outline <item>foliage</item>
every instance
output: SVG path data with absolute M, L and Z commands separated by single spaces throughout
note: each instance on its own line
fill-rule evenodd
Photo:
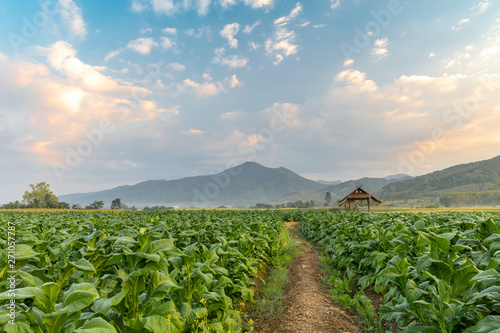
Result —
M 462 332 L 466 329 L 475 332 L 471 327 L 495 325 L 494 315 L 500 310 L 500 215 L 479 213 L 469 214 L 452 213 L 448 214 L 404 214 L 400 213 L 384 214 L 351 214 L 343 213 L 334 215 L 323 212 L 306 212 L 301 223 L 301 232 L 318 242 L 325 250 L 332 254 L 331 268 L 346 272 L 348 280 L 355 279 L 361 289 L 372 286 L 376 292 L 383 294 L 385 304 L 380 310 L 381 319 L 395 320 L 400 327 L 408 327 L 408 332 Z
M 325 205 L 328 206 L 332 201 L 332 197 L 330 192 L 326 192 L 325 197 Z
M 65 202 L 59 202 L 58 198 L 50 189 L 50 185 L 45 182 L 41 182 L 36 184 L 37 185 L 31 184 L 29 186 L 30 190 L 26 190 L 23 196 L 22 202 L 17 200 L 3 205 L 1 208 L 6 209 L 16 209 L 39 208 L 64 209 L 69 209 L 69 204 Z
M 404 200 L 427 197 L 440 197 L 448 193 L 461 192 L 478 192 L 500 190 L 500 155 L 489 160 L 455 166 L 411 179 L 395 182 L 387 185 L 374 194 L 381 199 L 388 200 Z M 496 204 L 493 202 L 487 202 L 483 204 Z
M 283 244 L 278 236 L 283 228 L 281 212 L 223 211 L 169 211 L 158 212 L 137 212 L 123 211 L 106 213 L 81 211 L 57 214 L 35 213 L 29 215 L 17 213 L 0 214 L 0 232 L 6 235 L 9 222 L 16 224 L 16 322 L 16 326 L 27 332 L 209 332 L 240 332 L 242 324 L 238 304 L 253 300 L 252 280 L 256 277 L 257 271 L 281 253 Z M 5 329 L 8 318 L 10 297 L 5 282 L 0 287 L 0 329 Z M 0 281 L 6 281 L 8 253 L 5 238 L 0 240 L 3 249 L 0 253 Z
M 471 192 L 460 192 L 448 193 L 440 198 L 440 203 L 447 207 L 467 206 L 488 205 L 500 205 L 500 189 L 495 191 Z
M 85 209 L 89 210 L 93 210 L 102 209 L 104 206 L 104 201 L 100 200 L 101 201 L 95 201 L 86 206 Z
M 117 198 L 113 200 L 111 204 L 110 209 L 121 209 L 123 205 L 120 198 Z

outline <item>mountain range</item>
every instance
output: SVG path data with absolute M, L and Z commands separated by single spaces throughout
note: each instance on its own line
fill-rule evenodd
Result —
M 314 181 L 303 177 L 286 168 L 269 168 L 254 162 L 248 162 L 228 169 L 216 174 L 183 178 L 175 180 L 151 180 L 132 185 L 120 186 L 112 189 L 96 192 L 61 195 L 58 200 L 74 204 L 86 205 L 92 202 L 102 200 L 108 208 L 112 200 L 119 198 L 127 205 L 141 207 L 159 205 L 189 207 L 247 206 L 259 203 L 283 203 L 291 201 L 323 201 L 327 192 L 331 193 L 333 200 L 341 198 L 353 190 L 356 185 L 362 185 L 365 190 L 386 201 L 418 199 L 424 199 L 434 202 L 442 196 L 454 193 L 490 192 L 500 190 L 500 155 L 489 160 L 459 165 L 414 178 L 405 174 L 394 175 L 383 178 L 364 178 L 342 182 Z M 495 193 L 489 193 L 488 198 Z

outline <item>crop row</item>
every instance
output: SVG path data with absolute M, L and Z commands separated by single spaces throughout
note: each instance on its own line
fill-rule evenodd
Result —
M 14 297 L 8 290 L 8 278 L 11 272 L 8 266 L 7 238 L 0 237 L 0 305 L 0 323 L 2 329 L 11 332 L 236 332 L 241 329 L 240 307 L 253 297 L 252 282 L 258 271 L 280 248 L 280 233 L 283 227 L 281 213 L 271 212 L 204 211 L 166 211 L 161 213 L 149 212 L 38 214 L 26 215 L 18 214 L 0 215 L 0 233 L 7 235 L 9 222 L 15 225 L 15 264 L 16 288 Z M 11 301 L 16 303 L 16 325 L 8 324 Z
M 385 305 L 380 308 L 380 319 L 393 320 L 406 332 L 450 333 L 455 332 L 500 332 L 500 221 L 500 216 L 480 213 L 420 214 L 399 213 L 385 214 L 354 214 L 344 213 L 333 215 L 326 212 L 311 212 L 304 215 L 300 225 L 301 231 L 308 237 L 318 242 L 332 257 L 331 268 L 345 272 L 349 279 L 355 279 L 362 291 L 369 287 L 382 294 Z

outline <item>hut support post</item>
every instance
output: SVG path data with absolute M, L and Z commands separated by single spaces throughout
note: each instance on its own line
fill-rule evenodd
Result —
M 370 213 L 370 199 L 369 198 L 367 199 L 368 213 Z

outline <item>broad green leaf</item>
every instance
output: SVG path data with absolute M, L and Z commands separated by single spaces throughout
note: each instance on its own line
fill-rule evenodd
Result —
M 102 298 L 95 300 L 94 305 L 94 306 L 97 311 L 98 312 L 104 314 L 102 315 L 107 315 L 108 312 L 111 307 L 116 305 L 120 303 L 123 298 L 127 295 L 129 291 L 127 290 L 122 290 L 122 291 L 110 298 Z
M 470 283 L 472 278 L 478 273 L 478 269 L 472 264 L 467 264 L 466 266 L 461 268 L 455 272 L 452 276 L 451 280 L 452 292 L 452 297 L 457 298 L 465 295 L 466 291 L 471 287 Z
M 48 308 L 48 311 L 54 311 L 55 307 L 55 306 L 59 292 L 59 285 L 56 283 L 50 282 L 43 285 L 42 286 L 42 290 L 44 294 L 47 298 L 47 300 L 46 304 Z
M 32 333 L 34 332 L 31 328 L 29 324 L 24 322 L 17 321 L 16 320 L 15 325 L 10 324 L 6 324 L 5 327 L 4 332 L 9 333 Z
M 412 326 L 400 332 L 411 333 L 442 333 L 442 331 L 436 327 L 426 326 Z
M 500 316 L 496 315 L 490 315 L 481 320 L 473 327 L 471 327 L 464 331 L 464 333 L 500 333 Z
M 96 271 L 93 265 L 87 260 L 83 258 L 81 258 L 75 263 L 69 262 L 69 264 L 81 271 L 91 272 L 96 273 Z
M 493 281 L 495 282 L 500 280 L 500 273 L 495 269 L 490 269 L 485 271 L 484 271 L 474 276 L 471 280 L 471 282 L 488 282 Z
M 175 326 L 168 318 L 156 315 L 151 316 L 131 319 L 126 321 L 126 325 L 131 328 L 137 330 L 141 332 L 166 333 L 179 333 L 179 330 Z
M 412 280 L 408 280 L 407 284 L 406 285 L 406 297 L 409 303 L 415 302 L 417 300 L 423 295 L 424 291 L 418 288 L 417 284 Z
M 147 253 L 154 254 L 165 251 L 169 251 L 175 248 L 173 239 L 160 239 L 162 240 L 158 240 L 152 241 L 146 251 Z
M 22 280 L 27 284 L 32 287 L 35 287 L 40 285 L 43 284 L 43 281 L 39 278 L 35 276 L 28 272 L 21 270 L 17 270 L 17 273 Z
M 107 322 L 103 319 L 99 317 L 92 319 L 87 322 L 80 328 L 74 331 L 74 333 L 115 333 L 117 332 L 115 328 L 109 323 Z
M 19 261 L 29 259 L 34 257 L 38 255 L 39 254 L 34 251 L 33 251 L 32 247 L 26 244 L 17 244 L 16 246 L 15 253 L 15 257 L 17 261 Z

